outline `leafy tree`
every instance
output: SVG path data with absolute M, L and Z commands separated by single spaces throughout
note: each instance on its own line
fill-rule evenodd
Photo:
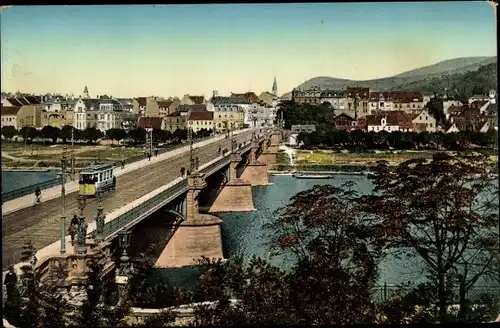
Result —
M 144 143 L 146 139 L 146 130 L 142 128 L 138 128 L 128 131 L 128 137 L 133 140 L 137 143 Z
M 477 251 L 483 256 L 489 257 L 487 253 L 498 241 L 498 204 L 487 196 L 499 189 L 487 177 L 488 171 L 484 155 L 452 157 L 440 153 L 430 163 L 423 159 L 409 160 L 396 167 L 390 167 L 386 161 L 380 161 L 371 178 L 375 187 L 373 195 L 363 197 L 364 210 L 376 216 L 373 221 L 377 223 L 375 231 L 379 241 L 386 249 L 422 259 L 436 286 L 439 300 L 439 317 L 442 323 L 446 318 L 447 295 L 446 282 L 453 275 L 458 273 L 472 286 L 490 264 L 489 260 L 478 265 L 471 257 Z
M 40 132 L 40 136 L 43 138 L 52 140 L 52 143 L 56 143 L 57 141 L 58 135 L 59 137 L 60 132 L 59 128 L 48 125 L 42 128 Z
M 443 99 L 433 98 L 424 107 L 428 109 L 430 115 L 432 115 L 436 120 L 438 124 L 443 124 L 446 122 L 446 118 L 443 107 Z
M 83 139 L 90 143 L 95 143 L 98 139 L 103 137 L 103 133 L 99 130 L 94 127 L 87 127 L 83 132 Z
M 35 127 L 31 127 L 23 127 L 18 131 L 18 135 L 25 139 L 31 140 L 30 141 L 39 136 L 39 132 Z
M 11 139 L 15 136 L 16 136 L 18 132 L 17 131 L 14 126 L 5 126 L 1 128 L 1 134 L 7 139 Z
M 215 301 L 215 305 L 199 307 L 196 312 L 196 325 L 289 324 L 299 324 L 308 325 L 376 322 L 375 309 L 371 300 L 371 289 L 377 276 L 378 251 L 372 237 L 371 230 L 356 201 L 357 195 L 353 190 L 353 184 L 347 184 L 339 188 L 328 186 L 316 186 L 293 197 L 289 204 L 276 212 L 265 226 L 271 237 L 269 245 L 272 255 L 286 256 L 292 266 L 286 272 L 259 258 L 254 258 L 247 263 L 239 259 L 235 259 L 224 262 L 203 260 L 200 288 L 206 299 Z M 237 299 L 236 303 L 230 299 Z
M 74 140 L 78 140 L 78 138 L 76 136 L 76 131 L 78 131 L 73 126 L 69 125 L 64 125 L 59 132 L 59 138 L 62 139 L 63 143 L 65 143 L 69 140 L 71 140 L 72 134 L 72 129 L 73 131 L 73 138 Z
M 126 131 L 122 129 L 117 128 L 113 128 L 106 131 L 106 136 L 113 141 L 119 141 L 125 139 L 127 135 Z
M 176 129 L 173 133 L 172 137 L 176 140 L 178 141 L 176 142 L 181 142 L 183 140 L 187 140 L 187 130 L 183 129 Z

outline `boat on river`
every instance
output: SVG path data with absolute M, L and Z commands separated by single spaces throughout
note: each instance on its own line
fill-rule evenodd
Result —
M 292 176 L 298 179 L 329 179 L 333 178 L 333 175 L 325 174 L 293 174 Z

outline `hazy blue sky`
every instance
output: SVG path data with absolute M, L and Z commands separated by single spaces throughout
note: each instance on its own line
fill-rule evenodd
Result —
M 492 7 L 485 2 L 424 2 L 419 3 L 366 3 L 214 5 L 106 6 L 29 6 L 4 9 L 1 15 L 1 79 L 3 91 L 81 93 L 86 84 L 92 96 L 105 93 L 121 97 L 157 95 L 180 97 L 184 94 L 202 94 L 209 97 L 214 89 L 222 93 L 270 90 L 276 73 L 280 95 L 315 75 L 354 79 L 369 79 L 389 76 L 446 59 L 469 56 L 496 56 L 496 27 Z

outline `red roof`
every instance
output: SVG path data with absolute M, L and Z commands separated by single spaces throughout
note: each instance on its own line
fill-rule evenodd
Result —
M 353 98 L 357 96 L 355 95 L 359 95 L 359 97 L 363 99 L 367 99 L 369 97 L 370 91 L 369 93 L 369 88 L 359 87 L 348 87 L 347 90 L 347 96 L 351 98 Z
M 17 115 L 18 112 L 20 108 L 19 106 L 3 106 L 2 104 L 1 109 L 1 114 L 2 116 L 13 115 Z
M 138 102 L 140 107 L 141 106 L 146 106 L 147 104 L 147 98 L 145 97 L 137 97 L 139 98 L 135 98 Z
M 204 104 L 196 104 L 194 105 L 181 105 L 178 107 L 178 111 L 182 112 L 195 111 L 206 111 L 206 105 Z
M 161 129 L 162 127 L 163 118 L 161 117 L 141 117 L 140 119 L 139 117 L 138 127 L 143 128 L 148 128 Z
M 157 103 L 160 109 L 161 108 L 169 108 L 173 102 L 174 101 L 157 101 Z
M 232 93 L 231 96 L 237 97 L 241 97 L 245 98 L 249 100 L 253 103 L 260 103 L 261 101 L 261 99 L 253 92 L 247 92 L 242 94 Z
M 172 113 L 167 115 L 167 117 L 179 117 L 181 116 L 181 112 L 180 111 L 176 111 Z
M 193 121 L 209 121 L 213 120 L 213 114 L 215 114 L 211 111 L 190 111 L 187 119 L 188 121 L 192 120 Z
M 481 100 L 475 100 L 477 101 L 473 101 L 469 106 L 472 108 L 480 108 L 487 104 L 488 102 L 489 101 Z
M 398 126 L 402 128 L 412 128 L 412 119 L 409 115 L 402 111 L 387 111 L 374 115 L 370 115 L 366 116 L 366 125 L 370 125 L 375 126 L 381 125 L 381 121 L 384 117 L 386 120 L 386 125 L 394 126 Z
M 189 96 L 189 99 L 195 103 L 193 104 L 203 104 L 204 100 L 204 96 Z
M 370 92 L 370 99 L 373 100 L 378 100 L 381 94 L 385 100 L 391 100 L 399 103 L 400 102 L 405 103 L 415 101 L 413 100 L 419 101 L 423 101 L 423 94 L 419 92 L 399 91 L 387 91 L 383 92 Z

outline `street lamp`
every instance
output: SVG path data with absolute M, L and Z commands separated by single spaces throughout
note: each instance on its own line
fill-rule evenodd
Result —
M 60 229 L 61 239 L 60 244 L 60 253 L 63 254 L 66 252 L 65 243 L 65 219 L 66 221 L 65 212 L 65 184 L 66 162 L 66 154 L 63 152 L 61 160 L 61 206 Z
M 78 195 L 77 199 L 78 201 L 78 207 L 80 211 L 78 225 L 77 253 L 81 254 L 85 253 L 85 248 L 86 234 L 87 226 L 85 222 L 85 219 L 83 211 L 85 209 L 86 205 L 86 199 L 85 195 Z
M 145 129 L 147 133 L 147 142 L 146 140 L 147 146 L 146 146 L 149 150 L 149 154 L 153 155 L 152 154 L 153 148 L 153 142 L 152 133 L 153 129 L 150 127 L 149 127 Z
M 96 232 L 95 239 L 97 242 L 101 242 L 104 238 L 104 233 L 105 215 L 103 212 L 102 200 L 100 194 L 99 195 L 99 204 L 97 209 L 96 224 Z
M 129 275 L 131 273 L 131 269 L 129 266 L 129 258 L 127 255 L 127 249 L 130 245 L 130 239 L 131 235 L 130 231 L 119 231 L 119 247 L 122 251 L 122 255 L 120 258 L 120 266 L 117 274 L 114 281 L 118 284 L 119 300 L 119 304 L 122 302 L 125 296 L 126 292 Z
M 193 135 L 193 131 L 192 127 L 188 127 L 188 139 L 189 145 L 190 165 L 189 174 L 193 174 L 197 169 L 197 158 L 195 158 L 195 153 Z

